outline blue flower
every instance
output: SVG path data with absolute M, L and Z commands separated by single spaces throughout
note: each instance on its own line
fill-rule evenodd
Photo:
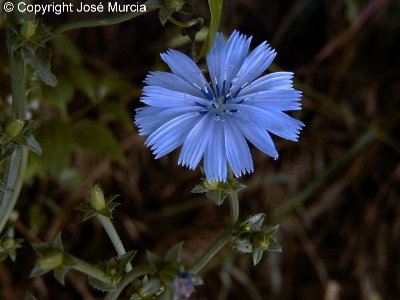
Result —
M 138 108 L 134 123 L 139 127 L 139 135 L 149 135 L 145 143 L 153 152 L 158 159 L 183 145 L 177 164 L 195 169 L 203 157 L 205 173 L 208 181 L 227 181 L 228 162 L 236 177 L 254 171 L 253 163 L 247 140 L 264 153 L 276 159 L 279 155 L 269 133 L 297 142 L 303 123 L 287 115 L 285 111 L 297 110 L 301 109 L 300 101 L 302 92 L 293 89 L 293 72 L 276 72 L 259 77 L 269 66 L 277 54 L 265 41 L 249 54 L 251 38 L 234 31 L 225 45 L 223 34 L 218 33 L 212 48 L 206 58 L 211 82 L 207 80 L 194 61 L 184 54 L 174 49 L 160 55 L 173 72 L 150 72 L 145 81 L 147 85 L 143 90 L 141 101 L 149 106 Z

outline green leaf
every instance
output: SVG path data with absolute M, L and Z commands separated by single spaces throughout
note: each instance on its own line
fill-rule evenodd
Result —
M 253 249 L 252 254 L 253 262 L 254 266 L 258 264 L 260 261 L 262 257 L 263 251 L 264 250 L 258 249 Z
M 87 119 L 78 123 L 75 128 L 74 133 L 75 139 L 78 145 L 82 148 L 90 151 L 96 154 L 108 155 L 122 161 L 124 160 L 124 156 L 121 148 L 119 145 L 118 141 L 110 129 L 102 124 Z
M 37 139 L 42 148 L 43 152 L 40 158 L 40 163 L 38 167 L 55 175 L 59 174 L 64 169 L 65 169 L 70 158 L 73 145 L 73 135 L 71 130 L 67 124 L 60 118 L 55 118 L 41 124 L 36 134 Z
M 172 248 L 168 250 L 164 257 L 164 261 L 171 263 L 175 263 L 180 261 L 182 252 L 183 242 L 180 242 L 172 247 Z
M 209 5 L 210 9 L 211 19 L 209 27 L 209 32 L 206 41 L 203 45 L 200 55 L 200 58 L 205 57 L 211 48 L 212 45 L 219 27 L 222 12 L 223 4 L 223 0 L 208 0 Z
M 53 87 L 57 86 L 57 79 L 54 74 L 50 71 L 51 65 L 51 52 L 50 48 L 40 48 L 35 52 L 31 49 L 26 48 L 22 48 L 22 55 L 25 61 L 33 68 L 35 72 L 42 80 L 46 84 Z
M 137 250 L 132 250 L 124 254 L 117 257 L 116 259 L 119 264 L 124 267 L 133 259 L 137 252 Z
M 118 103 L 112 102 L 102 102 L 99 107 L 102 112 L 106 115 L 113 121 L 129 126 L 131 126 L 133 122 L 133 117 L 130 116 L 126 108 L 122 105 Z
M 59 79 L 59 84 L 58 82 L 57 88 L 43 88 L 43 99 L 55 107 L 59 109 L 64 116 L 67 116 L 67 105 L 73 98 L 75 90 L 73 85 L 70 80 L 64 74 L 58 75 Z
M 71 69 L 70 76 L 76 87 L 83 93 L 93 102 L 97 101 L 96 86 L 96 80 L 93 74 L 87 70 L 81 67 L 77 68 L 75 68 Z

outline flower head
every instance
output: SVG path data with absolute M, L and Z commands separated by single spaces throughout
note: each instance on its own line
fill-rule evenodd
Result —
M 248 54 L 251 38 L 234 31 L 225 44 L 223 35 L 219 33 L 206 59 L 211 83 L 207 80 L 194 61 L 184 54 L 174 49 L 160 55 L 173 72 L 150 72 L 145 81 L 147 85 L 143 91 L 144 95 L 140 100 L 149 106 L 137 109 L 135 123 L 139 128 L 139 134 L 149 136 L 145 143 L 158 158 L 163 156 L 183 145 L 178 161 L 180 165 L 195 169 L 203 157 L 205 173 L 208 181 L 227 181 L 228 162 L 235 176 L 239 177 L 254 170 L 251 154 L 246 140 L 271 157 L 278 159 L 278 153 L 269 133 L 276 135 L 289 140 L 297 141 L 303 123 L 287 115 L 285 111 L 301 109 L 300 102 L 301 92 L 293 89 L 293 72 L 275 72 L 258 78 L 269 66 L 277 54 L 265 41 Z

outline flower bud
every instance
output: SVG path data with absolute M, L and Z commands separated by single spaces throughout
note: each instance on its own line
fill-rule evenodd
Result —
M 39 265 L 41 269 L 47 270 L 51 270 L 58 267 L 58 266 L 62 265 L 64 256 L 63 252 L 57 251 L 52 251 L 40 257 L 38 261 L 38 265 Z
M 253 241 L 253 247 L 258 249 L 262 249 L 264 250 L 268 249 L 269 243 L 268 236 L 263 232 L 259 232 L 255 234 Z
M 6 126 L 5 131 L 9 136 L 13 138 L 20 134 L 24 126 L 24 121 L 20 119 L 14 119 L 9 122 L 8 122 Z
M 203 183 L 206 188 L 210 190 L 216 190 L 218 188 L 219 182 L 217 181 L 212 181 L 210 182 L 206 180 L 204 180 L 204 183 Z
M 24 39 L 28 40 L 34 36 L 36 32 L 37 24 L 33 21 L 23 21 L 20 28 L 20 34 Z
M 11 249 L 15 246 L 15 242 L 13 238 L 5 238 L 3 242 L 1 244 L 2 246 L 6 251 Z
M 104 194 L 100 186 L 98 185 L 94 185 L 96 186 L 91 187 L 89 191 L 89 199 L 91 207 L 97 211 L 99 211 L 103 210 L 106 206 L 104 195 Z

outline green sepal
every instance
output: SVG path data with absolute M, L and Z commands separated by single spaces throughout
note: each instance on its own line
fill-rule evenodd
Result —
M 41 276 L 51 271 L 52 270 L 48 270 L 42 269 L 39 265 L 35 265 L 31 272 L 29 276 L 31 278 Z
M 282 252 L 282 250 L 281 246 L 277 243 L 275 239 L 269 238 L 269 245 L 267 250 L 269 251 L 276 252 Z
M 213 182 L 209 182 L 205 179 L 203 179 L 201 184 L 196 185 L 191 192 L 194 193 L 206 193 L 206 197 L 212 201 L 219 206 L 223 204 L 224 201 L 229 194 L 233 192 L 237 192 L 247 187 L 240 183 L 235 179 L 230 177 L 226 182 L 221 182 L 217 181 Z
M 159 12 L 159 18 L 162 25 L 165 25 L 169 17 L 170 17 L 173 12 L 164 6 L 162 7 L 161 8 Z
M 84 222 L 94 216 L 101 215 L 108 218 L 112 219 L 113 215 L 112 214 L 115 209 L 120 203 L 114 201 L 114 199 L 118 197 L 120 195 L 112 195 L 106 198 L 106 204 L 105 208 L 100 211 L 98 211 L 92 207 L 89 203 L 80 203 L 76 208 L 76 209 L 84 212 L 85 213 L 83 219 Z
M 164 261 L 167 262 L 172 263 L 176 263 L 180 261 L 181 257 L 182 250 L 183 246 L 183 242 L 180 242 L 172 247 L 168 250 L 164 257 Z
M 8 257 L 14 262 L 15 262 L 16 258 L 16 250 L 20 248 L 21 248 L 21 244 L 24 240 L 20 238 L 15 238 L 14 235 L 14 228 L 12 227 L 8 229 L 8 230 L 0 239 L 0 262 L 4 260 Z
M 65 277 L 69 269 L 70 268 L 65 266 L 61 266 L 55 269 L 54 270 L 54 276 L 58 282 L 64 286 L 65 284 Z
M 252 251 L 252 255 L 253 261 L 254 266 L 258 264 L 259 263 L 261 259 L 263 254 L 263 250 L 261 249 L 255 249 Z
M 163 259 L 161 257 L 156 254 L 152 252 L 147 250 L 146 253 L 146 257 L 149 264 L 156 269 L 157 269 L 163 265 Z
M 109 260 L 98 265 L 97 267 L 104 271 L 108 275 L 112 282 L 113 283 L 106 283 L 90 276 L 89 277 L 89 282 L 93 287 L 102 291 L 111 291 L 115 290 L 115 283 L 119 281 L 125 273 L 126 266 L 133 258 L 137 252 L 135 249 L 117 257 L 112 258 Z
M 154 277 L 146 281 L 148 281 L 148 282 L 144 284 L 142 288 L 140 289 L 139 294 L 144 297 L 155 294 L 155 293 L 159 291 L 161 287 L 161 281 L 157 278 Z
M 173 293 L 172 290 L 168 289 L 166 289 L 163 293 L 156 298 L 156 300 L 174 300 L 174 298 L 175 298 Z

